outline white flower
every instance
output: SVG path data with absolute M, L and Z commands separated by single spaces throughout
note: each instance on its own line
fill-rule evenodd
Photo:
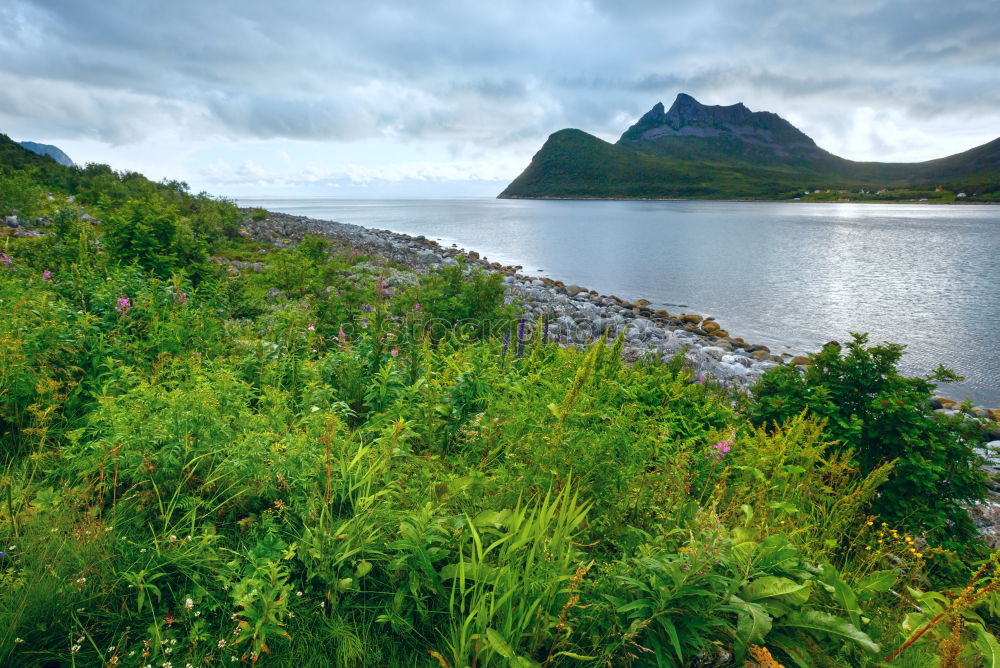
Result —
M 298 597 L 302 597 L 303 596 L 303 592 L 301 591 L 297 591 L 296 594 Z
M 82 646 L 78 644 L 74 644 L 71 648 L 71 652 L 74 654 L 78 653 Z
M 218 641 L 217 646 L 218 648 L 222 648 L 226 645 L 226 641 L 223 639 Z
M 191 598 L 187 598 L 185 602 L 185 607 L 189 610 L 193 608 L 194 604 L 193 600 Z
M 201 611 L 195 611 L 194 614 L 195 617 L 199 617 L 201 615 Z
M 19 644 L 24 642 L 24 640 L 23 639 L 18 637 L 19 638 L 15 638 L 15 644 Z

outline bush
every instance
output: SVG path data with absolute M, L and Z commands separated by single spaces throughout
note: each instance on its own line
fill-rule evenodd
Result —
M 162 278 L 169 277 L 173 272 L 204 261 L 207 257 L 204 246 L 196 240 L 189 227 L 174 208 L 157 195 L 147 199 L 131 201 L 107 213 L 104 239 L 105 247 L 112 258 L 126 264 L 133 262 Z
M 482 338 L 505 330 L 515 323 L 516 313 L 514 309 L 505 307 L 505 291 L 502 274 L 484 272 L 476 266 L 467 272 L 464 262 L 456 265 L 441 267 L 422 278 L 420 284 L 402 303 L 406 305 L 406 310 L 412 309 L 417 302 L 431 337 L 437 340 L 461 327 L 461 333 L 477 338 Z
M 942 367 L 926 377 L 904 377 L 896 368 L 905 346 L 888 343 L 867 347 L 867 335 L 855 334 L 845 348 L 835 343 L 828 344 L 818 353 L 810 356 L 811 363 L 805 374 L 789 365 L 766 372 L 754 390 L 751 418 L 758 425 L 780 423 L 806 411 L 827 420 L 825 431 L 833 449 L 851 451 L 859 468 L 866 474 L 886 462 L 895 462 L 893 471 L 872 507 L 887 521 L 924 533 L 931 539 L 951 541 L 954 547 L 962 547 L 977 536 L 976 528 L 961 504 L 984 499 L 987 490 L 985 477 L 979 468 L 980 459 L 973 449 L 972 429 L 962 420 L 932 413 L 929 401 L 936 383 L 959 379 Z
M 259 222 L 264 221 L 268 217 L 268 213 L 266 209 L 259 207 L 255 207 L 251 212 L 250 216 L 253 221 Z

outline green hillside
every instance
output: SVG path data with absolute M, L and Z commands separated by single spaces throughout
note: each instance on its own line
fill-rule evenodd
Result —
M 797 197 L 805 191 L 821 188 L 852 193 L 905 190 L 905 196 L 941 186 L 950 195 L 966 191 L 966 201 L 995 201 L 1000 195 L 1000 139 L 955 155 L 919 163 L 854 162 L 834 155 L 818 147 L 814 141 L 781 117 L 769 112 L 752 112 L 741 104 L 726 106 L 707 106 L 682 93 L 668 112 L 659 103 L 624 133 L 614 145 L 579 130 L 569 129 L 552 134 L 522 174 L 501 193 L 500 198 L 689 198 L 712 199 L 779 199 Z

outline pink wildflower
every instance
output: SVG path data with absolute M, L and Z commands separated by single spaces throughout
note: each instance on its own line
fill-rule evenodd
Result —
M 310 322 L 307 327 L 308 330 L 311 331 L 315 331 L 315 327 L 314 323 Z
M 714 450 L 713 455 L 718 459 L 723 459 L 730 450 L 733 442 L 732 440 L 724 440 L 713 445 Z
M 8 267 L 12 266 L 13 262 L 13 258 L 0 251 L 0 262 L 3 266 Z
M 46 281 L 51 280 L 51 271 L 47 269 L 43 271 L 42 275 L 42 279 Z
M 419 302 L 416 302 L 414 308 L 416 311 L 420 311 L 421 310 L 421 306 Z
M 398 357 L 399 352 L 398 348 L 395 347 L 391 349 L 390 353 L 393 358 Z
M 339 329 L 337 337 L 340 345 L 342 346 L 346 345 L 346 335 L 344 330 L 342 326 Z
M 131 306 L 130 299 L 127 297 L 121 297 L 117 299 L 117 305 L 114 310 L 123 315 L 127 315 L 129 313 Z

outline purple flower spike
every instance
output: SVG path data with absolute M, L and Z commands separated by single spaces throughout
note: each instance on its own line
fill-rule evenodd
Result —
M 117 299 L 117 305 L 114 310 L 124 316 L 127 316 L 130 310 L 131 306 L 130 299 L 127 297 L 121 297 Z
M 43 271 L 42 275 L 42 279 L 46 281 L 51 280 L 52 275 L 50 270 L 47 269 Z

